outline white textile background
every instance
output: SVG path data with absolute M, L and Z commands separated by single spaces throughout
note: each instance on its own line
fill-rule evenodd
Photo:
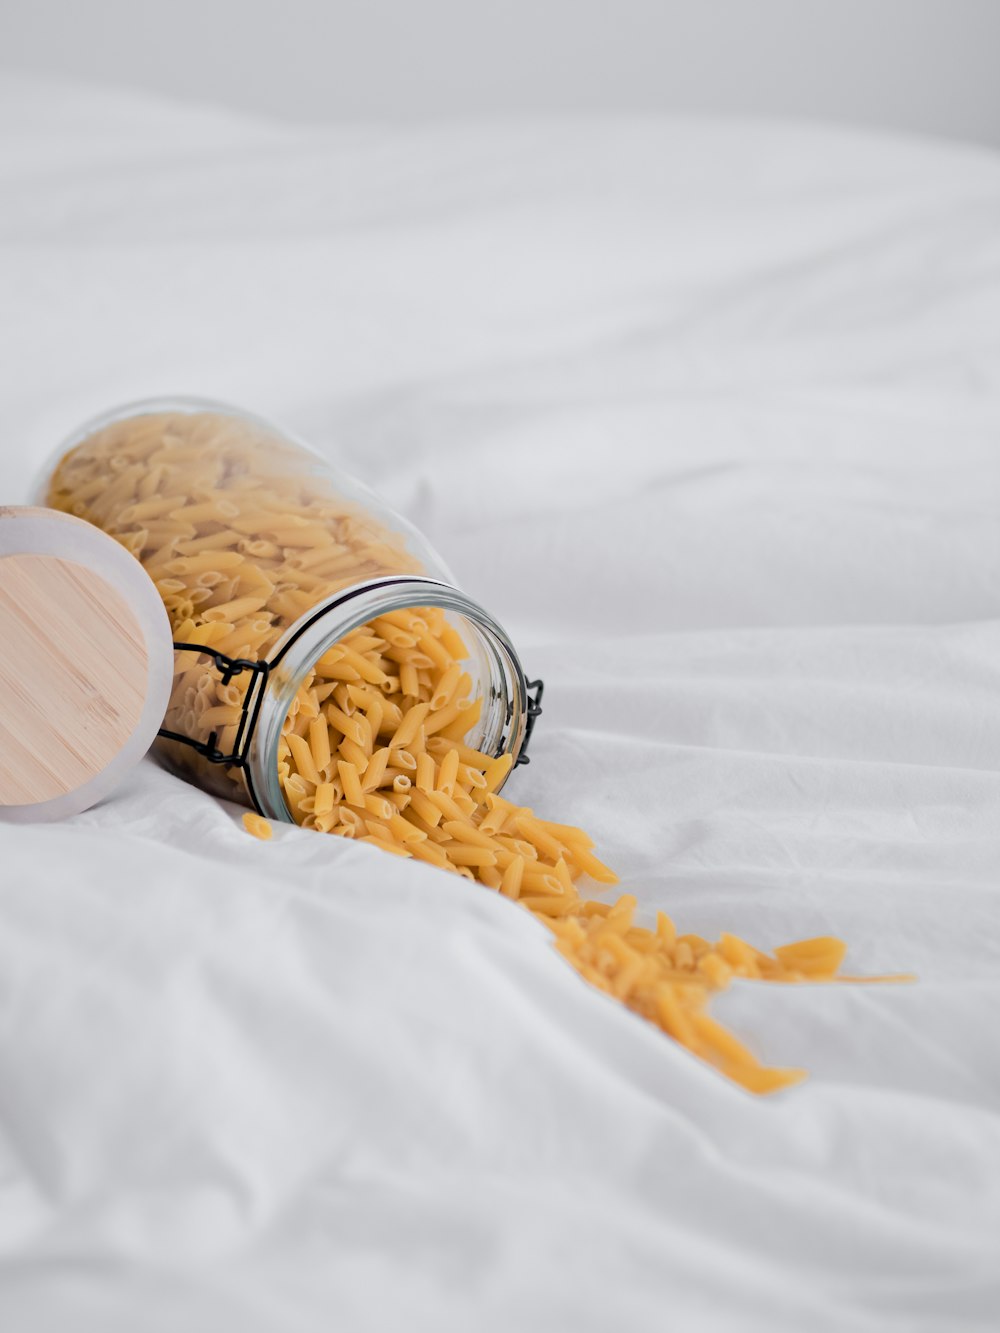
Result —
M 917 986 L 733 987 L 717 1010 L 765 1059 L 811 1069 L 804 1087 L 762 1102 L 746 1096 L 571 974 L 533 921 L 491 894 L 368 848 L 285 827 L 266 845 L 245 836 L 237 814 L 146 762 L 121 796 L 62 826 L 0 830 L 0 1325 L 11 1330 L 234 1330 L 655 1328 L 695 1318 L 703 1330 L 993 1330 L 1000 1293 L 1000 617 L 1000 160 L 984 152 L 843 132 L 704 119 L 587 118 L 411 129 L 296 129 L 33 79 L 0 80 L 0 501 L 19 502 L 60 439 L 94 411 L 154 392 L 205 392 L 278 417 L 360 475 L 423 527 L 470 591 L 503 621 L 548 692 L 529 767 L 511 780 L 519 801 L 590 829 L 646 913 L 660 906 L 699 934 L 732 929 L 765 946 L 828 931 L 849 939 L 851 972 L 916 970 Z

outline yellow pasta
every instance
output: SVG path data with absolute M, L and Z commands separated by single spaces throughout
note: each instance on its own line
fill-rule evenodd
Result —
M 428 793 L 417 790 L 411 792 L 411 801 L 412 813 L 411 817 L 418 816 L 431 825 L 437 825 L 443 817 L 443 812 L 431 801 Z
M 298 771 L 308 784 L 318 785 L 322 779 L 316 767 L 308 742 L 300 736 L 290 732 L 286 739 Z
M 255 837 L 261 840 L 271 840 L 273 831 L 272 827 L 268 820 L 253 812 L 246 812 L 242 817 L 244 828 Z
M 309 724 L 309 745 L 314 768 L 318 773 L 328 768 L 331 762 L 330 737 L 329 726 L 323 717 L 317 715 Z
M 519 898 L 522 883 L 525 864 L 524 858 L 519 855 L 512 855 L 503 873 L 500 888 L 501 893 L 510 898 L 515 899 Z
M 435 767 L 433 759 L 426 750 L 417 756 L 415 775 L 414 780 L 417 787 L 422 793 L 426 793 L 434 788 L 435 782 Z
M 443 757 L 439 766 L 436 785 L 439 790 L 453 796 L 456 780 L 458 776 L 459 757 L 456 751 L 452 750 Z
M 739 976 L 783 983 L 837 977 L 845 952 L 841 941 L 824 937 L 783 946 L 770 955 L 727 933 L 714 943 L 678 932 L 663 912 L 651 930 L 635 922 L 636 901 L 626 894 L 612 904 L 580 897 L 580 879 L 614 885 L 618 877 L 593 853 L 593 841 L 577 827 L 544 820 L 497 794 L 511 772 L 512 756 L 486 754 L 468 743 L 484 706 L 466 669 L 470 650 L 440 607 L 422 606 L 386 611 L 352 630 L 316 661 L 289 708 L 278 747 L 277 772 L 291 817 L 302 826 L 363 843 L 471 879 L 532 912 L 552 932 L 556 948 L 587 982 L 612 996 L 737 1083 L 758 1094 L 797 1082 L 803 1071 L 766 1068 L 706 1011 L 711 996 Z M 297 469 L 282 438 L 247 420 L 201 411 L 151 413 L 105 425 L 64 458 L 53 475 L 48 502 L 101 526 L 134 553 L 155 580 L 170 617 L 175 640 L 194 647 L 175 655 L 175 678 L 164 727 L 229 750 L 234 743 L 250 678 L 240 673 L 224 684 L 201 648 L 254 660 L 265 656 L 292 624 L 319 602 L 362 580 L 419 571 L 418 563 L 372 518 Z M 193 751 L 176 745 L 169 750 L 174 764 L 222 795 L 247 801 L 242 771 L 213 767 Z M 269 821 L 248 811 L 243 826 L 258 839 L 272 836 Z
M 484 769 L 485 787 L 486 792 L 495 792 L 509 773 L 512 765 L 512 757 L 508 754 L 496 759 L 490 760 Z
M 348 804 L 358 807 L 363 806 L 364 798 L 357 766 L 349 761 L 340 759 L 337 763 L 337 768 L 343 787 L 345 800 Z
M 420 691 L 417 668 L 411 661 L 404 661 L 400 667 L 400 677 L 401 691 L 405 698 L 416 699 L 419 695 Z
M 391 836 L 386 837 L 371 835 L 360 838 L 359 840 L 401 857 L 410 857 L 412 854 L 410 850 L 392 841 Z
M 355 767 L 359 775 L 366 770 L 370 757 L 364 747 L 344 736 L 340 741 L 339 748 L 339 753 Z
M 599 883 L 616 883 L 618 877 L 592 853 L 593 840 L 575 826 L 546 821 L 494 792 L 511 768 L 510 755 L 498 759 L 432 733 L 423 748 L 419 742 L 433 718 L 440 676 L 455 680 L 454 662 L 442 663 L 442 653 L 427 653 L 437 665 L 415 696 L 404 692 L 402 683 L 407 661 L 401 660 L 399 691 L 386 699 L 395 711 L 371 718 L 372 741 L 390 760 L 383 771 L 406 804 L 382 821 L 368 820 L 362 841 L 401 853 L 472 879 L 531 910 L 554 933 L 558 949 L 585 979 L 612 995 L 749 1091 L 765 1094 L 790 1085 L 804 1076 L 801 1070 L 764 1069 L 744 1046 L 706 1013 L 710 997 L 740 975 L 778 981 L 834 979 L 843 957 L 843 944 L 827 939 L 800 942 L 767 955 L 729 934 L 713 945 L 697 936 L 678 936 L 671 920 L 660 912 L 654 930 L 634 925 L 635 898 L 624 894 L 615 904 L 581 900 L 575 881 L 585 876 Z M 372 665 L 382 671 L 388 658 L 375 642 L 366 650 Z M 342 731 L 331 733 L 331 746 L 350 751 L 352 739 Z M 397 633 L 393 651 L 404 659 L 409 647 Z M 344 775 L 345 800 L 351 803 L 349 767 Z M 384 617 L 374 626 L 388 644 Z M 433 623 L 433 608 L 421 608 L 421 617 Z M 341 716 L 327 709 L 327 720 L 332 728 Z M 370 704 L 373 697 L 357 692 L 354 701 Z M 429 625 L 417 642 L 427 648 Z M 400 764 L 413 764 L 409 779 Z M 420 748 L 415 758 L 403 744 Z M 368 813 L 378 813 L 369 799 Z
M 395 731 L 390 741 L 390 745 L 392 749 L 404 748 L 413 741 L 429 710 L 429 703 L 418 703 L 406 710 L 404 717 Z
M 366 765 L 363 774 L 363 787 L 365 791 L 371 791 L 379 786 L 386 772 L 390 755 L 390 750 L 386 745 L 376 750 Z

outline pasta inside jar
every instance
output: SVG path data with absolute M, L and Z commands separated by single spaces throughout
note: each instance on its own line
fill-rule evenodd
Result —
M 171 404 L 139 404 L 85 429 L 64 452 L 47 485 L 46 504 L 86 519 L 116 538 L 144 565 L 165 604 L 178 650 L 160 750 L 175 769 L 219 795 L 255 804 L 272 817 L 305 819 L 296 754 L 299 727 L 322 710 L 349 719 L 359 707 L 363 688 L 379 694 L 386 727 L 409 699 L 432 703 L 425 729 L 440 739 L 468 739 L 496 754 L 516 755 L 526 731 L 526 682 L 512 647 L 499 625 L 457 589 L 444 564 L 420 534 L 354 481 L 265 421 L 217 405 L 184 400 Z M 263 716 L 242 762 L 219 764 L 218 757 L 235 753 L 248 731 L 248 693 L 260 687 Z M 253 671 L 220 669 L 220 657 L 248 664 L 264 662 L 273 670 L 265 691 Z M 374 719 L 363 709 L 344 735 L 347 742 Z M 406 603 L 429 594 L 440 600 L 416 613 Z

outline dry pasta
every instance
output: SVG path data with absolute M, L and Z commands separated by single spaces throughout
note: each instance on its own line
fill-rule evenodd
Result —
M 661 913 L 654 929 L 635 923 L 635 899 L 625 894 L 612 904 L 582 899 L 576 884 L 583 876 L 601 884 L 615 884 L 618 877 L 593 854 L 591 838 L 576 827 L 544 820 L 495 792 L 510 768 L 510 755 L 499 759 L 428 731 L 427 722 L 463 682 L 461 666 L 467 650 L 438 608 L 426 607 L 396 615 L 395 627 L 413 629 L 412 640 L 425 651 L 434 637 L 433 665 L 424 683 L 405 689 L 406 653 L 417 654 L 401 635 L 386 636 L 384 623 L 374 622 L 353 634 L 353 664 L 364 680 L 387 671 L 386 645 L 391 643 L 400 666 L 398 691 L 380 698 L 359 687 L 347 696 L 354 713 L 328 703 L 307 723 L 300 721 L 312 684 L 304 682 L 279 762 L 279 772 L 293 813 L 309 809 L 301 791 L 315 791 L 314 810 L 333 808 L 330 775 L 336 770 L 345 822 L 327 827 L 335 835 L 358 839 L 387 851 L 468 876 L 526 907 L 552 931 L 558 949 L 585 980 L 623 1003 L 749 1091 L 766 1094 L 804 1078 L 804 1070 L 768 1068 L 707 1012 L 710 997 L 739 976 L 777 982 L 835 979 L 846 951 L 842 941 L 826 937 L 783 946 L 770 955 L 727 933 L 713 944 L 694 935 L 678 936 L 671 920 Z M 401 808 L 371 800 L 371 792 L 404 796 Z M 412 779 L 399 766 L 404 754 L 411 765 Z
M 261 816 L 253 812 L 246 812 L 242 818 L 244 828 L 253 836 L 261 840 L 270 840 L 273 832 L 270 822 Z
M 237 658 L 263 659 L 289 626 L 322 600 L 365 579 L 419 571 L 419 562 L 372 515 L 348 501 L 312 469 L 312 460 L 263 423 L 208 410 L 189 412 L 156 411 L 108 423 L 67 453 L 53 473 L 46 502 L 102 527 L 138 558 L 157 586 L 169 615 L 175 641 L 196 644 Z M 176 656 L 174 686 L 163 724 L 167 729 L 207 743 L 214 733 L 220 749 L 231 748 L 249 679 L 244 673 L 223 686 L 209 659 L 195 652 Z M 381 691 L 398 680 L 398 663 L 386 661 L 384 671 L 367 660 L 372 646 L 388 642 L 377 633 L 349 636 L 316 670 L 321 683 L 365 682 Z M 171 763 L 217 794 L 248 803 L 241 769 L 216 767 L 187 746 L 159 742 Z M 319 706 L 306 711 L 309 719 L 320 716 Z M 296 727 L 296 734 L 308 740 L 308 728 Z M 197 709 L 193 691 L 202 691 Z
M 711 942 L 678 932 L 662 912 L 652 928 L 635 922 L 636 900 L 626 893 L 610 904 L 580 896 L 580 879 L 611 886 L 618 877 L 594 855 L 592 839 L 576 827 L 545 820 L 499 794 L 513 759 L 482 753 L 466 743 L 483 707 L 465 665 L 469 650 L 440 608 L 431 606 L 386 612 L 348 634 L 318 660 L 302 683 L 283 723 L 276 768 L 289 811 L 299 825 L 349 839 L 471 879 L 532 912 L 553 934 L 556 948 L 587 982 L 619 1001 L 745 1088 L 762 1094 L 801 1080 L 803 1070 L 767 1068 L 707 1012 L 711 996 L 739 976 L 780 983 L 837 978 L 846 947 L 836 938 L 805 940 L 765 953 L 732 934 Z M 360 580 L 418 570 L 418 563 L 371 518 L 294 465 L 287 442 L 254 423 L 205 411 L 152 413 L 108 424 L 66 455 L 53 476 L 47 503 L 102 526 L 138 558 L 155 581 L 170 617 L 175 640 L 244 658 L 263 658 L 289 625 L 326 597 Z M 229 748 L 234 740 L 248 681 L 239 675 L 225 686 L 197 650 L 177 654 L 166 728 Z M 241 771 L 213 766 L 189 749 L 173 744 L 170 758 L 207 788 L 246 801 Z M 257 838 L 271 837 L 268 820 L 247 812 L 243 825 Z

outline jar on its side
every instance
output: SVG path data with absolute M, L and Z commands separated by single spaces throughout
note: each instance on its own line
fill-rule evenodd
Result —
M 40 496 L 43 502 L 89 521 L 114 537 L 138 559 L 157 587 L 169 614 L 175 646 L 173 685 L 158 748 L 173 770 L 218 795 L 250 805 L 269 818 L 293 821 L 294 796 L 283 782 L 283 754 L 298 711 L 353 683 L 355 693 L 378 690 L 392 709 L 417 685 L 400 678 L 399 660 L 423 690 L 444 661 L 461 661 L 459 684 L 434 715 L 435 735 L 490 755 L 520 758 L 535 710 L 518 656 L 502 626 L 457 587 L 446 566 L 422 536 L 363 486 L 275 425 L 233 407 L 189 397 L 129 404 L 85 425 L 66 441 Z M 376 666 L 349 647 L 376 641 Z M 358 628 L 378 624 L 374 635 Z

